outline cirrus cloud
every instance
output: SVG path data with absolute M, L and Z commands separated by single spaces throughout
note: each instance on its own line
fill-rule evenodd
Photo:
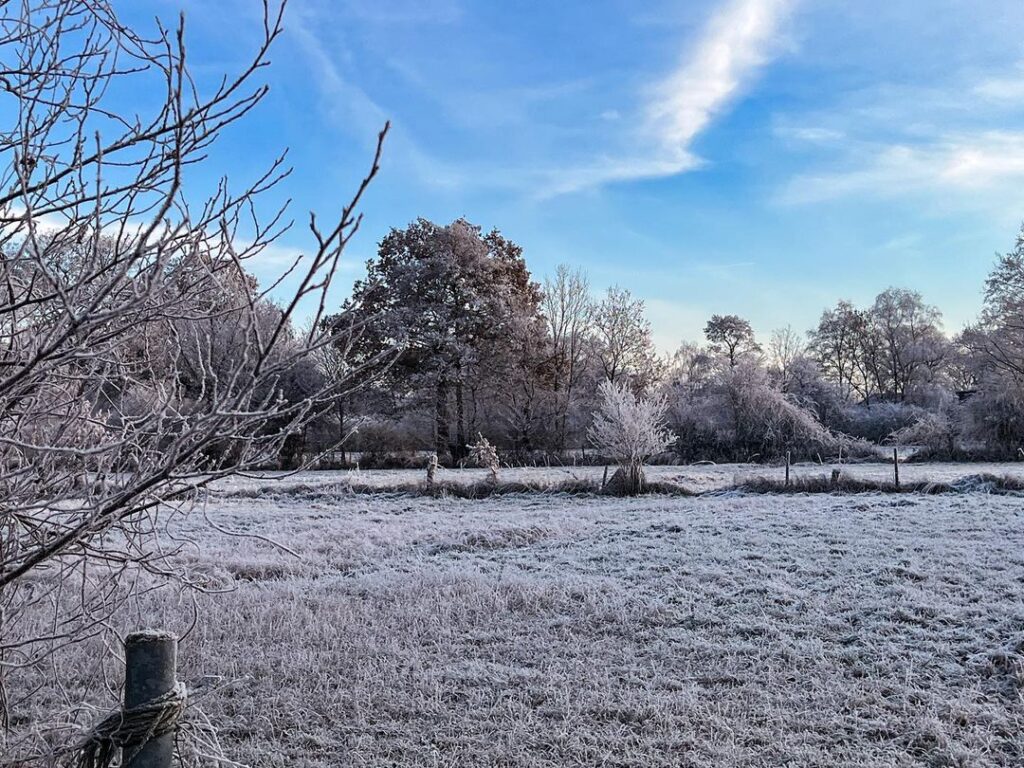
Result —
M 641 128 L 627 139 L 628 145 L 645 147 L 641 152 L 602 155 L 591 162 L 558 169 L 549 174 L 539 196 L 549 197 L 618 182 L 671 176 L 700 167 L 704 163 L 692 150 L 693 142 L 748 89 L 759 72 L 780 51 L 782 24 L 795 6 L 795 0 L 732 0 L 709 19 L 695 43 L 687 47 L 678 67 L 650 89 L 641 114 L 637 120 Z

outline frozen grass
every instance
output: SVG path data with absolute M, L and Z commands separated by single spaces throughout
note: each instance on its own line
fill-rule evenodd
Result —
M 902 481 L 897 485 L 894 479 L 882 479 L 875 477 L 860 477 L 840 472 L 838 476 L 816 476 L 802 475 L 794 478 L 787 484 L 784 478 L 772 477 L 757 477 L 746 479 L 732 489 L 744 493 L 777 493 L 795 494 L 808 493 L 855 494 L 875 492 L 891 493 L 938 494 L 961 493 L 1018 494 L 1024 491 L 1024 478 L 1008 475 L 997 476 L 989 474 L 969 475 L 950 481 L 914 480 Z
M 1018 499 L 978 494 L 947 496 L 760 496 L 618 499 L 528 495 L 468 500 L 321 493 L 317 496 L 220 499 L 208 512 L 219 527 L 274 537 L 298 553 L 296 559 L 257 540 L 226 537 L 194 517 L 173 532 L 203 541 L 177 557 L 194 576 L 227 593 L 201 597 L 198 624 L 182 645 L 182 678 L 221 676 L 237 683 L 202 700 L 232 757 L 258 766 L 867 766 L 1018 766 L 1024 763 L 1024 514 Z M 65 682 L 73 697 L 97 692 L 102 674 L 118 680 L 119 670 L 97 640 L 64 651 L 81 676 Z M 124 631 L 140 625 L 185 629 L 192 609 L 158 593 L 142 596 L 136 613 L 115 622 Z M 59 699 L 45 678 L 13 680 L 15 687 L 45 686 L 32 711 L 21 708 L 15 729 L 53 714 Z
M 294 473 L 270 472 L 247 478 L 234 478 L 216 483 L 215 492 L 223 496 L 249 496 L 333 493 L 346 489 L 361 493 L 390 492 L 420 493 L 425 481 L 425 470 L 336 470 Z M 726 490 L 754 482 L 777 481 L 781 486 L 785 473 L 784 467 L 752 464 L 706 464 L 685 466 L 647 466 L 645 472 L 649 484 L 664 484 L 663 488 L 678 488 L 689 493 Z M 602 466 L 502 468 L 497 486 L 498 492 L 551 492 L 586 493 L 600 487 L 604 472 Z M 962 464 L 961 463 L 900 464 L 901 483 L 908 487 L 941 484 L 956 485 L 971 477 L 988 476 L 1024 483 L 1024 462 Z M 860 482 L 882 488 L 893 480 L 893 469 L 890 463 L 818 464 L 801 463 L 792 466 L 791 479 L 795 485 L 803 480 L 812 491 L 821 480 L 829 481 L 832 469 L 840 469 L 843 481 Z M 450 495 L 473 496 L 466 488 L 478 488 L 477 495 L 493 495 L 487 489 L 489 472 L 484 469 L 441 469 L 437 473 L 437 491 L 447 490 Z

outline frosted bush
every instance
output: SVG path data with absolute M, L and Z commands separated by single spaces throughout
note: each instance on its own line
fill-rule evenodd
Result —
M 929 452 L 931 456 L 952 457 L 956 451 L 956 439 L 958 428 L 955 412 L 949 409 L 937 412 L 925 412 L 912 424 L 895 431 L 889 437 L 889 441 L 899 445 L 913 445 Z
M 587 437 L 593 445 L 618 463 L 620 468 L 617 474 L 621 479 L 619 490 L 627 496 L 640 492 L 644 483 L 643 464 L 649 457 L 665 451 L 675 440 L 666 426 L 667 403 L 664 396 L 636 397 L 625 385 L 605 381 L 598 389 L 599 405 Z
M 478 440 L 474 443 L 467 446 L 469 450 L 470 459 L 478 466 L 489 470 L 492 481 L 497 481 L 500 464 L 497 452 L 494 446 L 480 433 L 478 433 Z
M 678 452 L 683 459 L 698 460 L 721 458 L 743 461 L 780 459 L 789 452 L 795 457 L 807 458 L 837 452 L 842 449 L 848 452 L 851 446 L 842 436 L 834 434 L 822 425 L 812 408 L 801 406 L 800 396 L 780 391 L 762 368 L 741 361 L 734 367 L 717 372 L 695 390 L 673 386 L 668 390 L 672 405 L 670 419 L 674 433 L 679 437 Z M 857 442 L 856 450 L 861 453 L 865 447 Z

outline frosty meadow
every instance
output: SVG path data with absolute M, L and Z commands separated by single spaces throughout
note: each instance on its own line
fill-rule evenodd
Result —
M 548 494 L 473 500 L 351 494 L 338 486 L 302 491 L 259 483 L 259 493 L 216 492 L 205 511 L 216 528 L 266 536 L 288 545 L 294 556 L 259 540 L 224 535 L 195 515 L 173 525 L 170 535 L 203 541 L 175 557 L 210 592 L 198 596 L 196 624 L 181 643 L 181 677 L 191 682 L 216 675 L 215 692 L 197 699 L 233 760 L 254 765 L 725 765 L 1018 765 L 1021 759 L 1022 515 L 1019 497 L 888 495 L 576 498 Z M 100 637 L 59 651 L 59 663 L 78 672 L 58 691 L 40 670 L 18 673 L 18 691 L 43 687 L 22 716 L 42 722 L 65 710 L 67 697 L 105 708 L 116 703 L 96 682 L 120 679 L 121 668 Z M 138 599 L 135 618 L 187 632 L 194 610 L 157 590 Z
M 0 767 L 167 768 L 174 766 L 1022 766 L 1024 753 L 1024 241 L 1003 214 L 1024 206 L 1004 185 L 1017 179 L 1019 66 L 1001 61 L 999 40 L 1024 25 L 1020 8 L 984 0 L 1000 23 L 925 12 L 916 0 L 812 10 L 796 0 L 657 1 L 641 14 L 610 1 L 510 11 L 479 0 L 400 2 L 26 0 L 0 4 L 0 641 Z M 790 272 L 871 230 L 907 269 L 831 269 L 811 290 Z M 784 192 L 753 202 L 804 142 L 878 156 L 870 169 L 793 171 Z M 900 115 L 875 65 L 903 74 L 897 101 L 916 101 L 915 121 L 895 151 L 853 128 L 852 116 Z M 901 50 L 856 63 L 829 30 L 874 41 L 909 19 Z M 779 292 L 763 276 L 751 294 L 725 257 L 753 247 L 788 281 Z M 972 257 L 914 269 L 917 243 L 964 242 Z M 921 190 L 944 183 L 972 190 L 964 211 L 948 196 L 941 233 Z M 1003 252 L 977 272 L 978 221 Z M 907 199 L 865 216 L 856 194 L 882 199 L 906 190 Z M 798 237 L 781 247 L 791 205 L 804 205 Z M 659 291 L 679 272 L 691 286 L 668 302 Z M 682 36 L 682 59 L 666 63 L 661 51 Z M 941 85 L 975 102 L 953 111 Z M 847 119 L 841 132 L 828 119 L 842 97 Z M 438 26 L 451 45 L 421 48 Z M 294 202 L 324 211 L 293 219 Z M 883 86 L 869 95 L 849 73 Z M 692 248 L 718 255 L 701 267 Z M 949 301 L 948 316 L 923 290 Z M 935 42 L 950 56 L 933 65 Z

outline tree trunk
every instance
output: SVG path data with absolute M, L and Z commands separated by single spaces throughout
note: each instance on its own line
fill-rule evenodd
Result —
M 448 454 L 451 437 L 450 432 L 450 426 L 447 416 L 448 385 L 445 379 L 439 378 L 437 383 L 435 403 L 434 435 L 435 451 L 439 457 Z
M 338 428 L 339 446 L 341 454 L 341 461 L 342 465 L 347 465 L 347 453 L 345 445 L 345 440 L 346 436 L 345 429 L 345 406 L 343 398 L 339 398 L 337 402 Z
M 464 390 L 462 378 L 462 369 L 460 365 L 459 374 L 456 380 L 456 426 L 457 440 L 459 455 L 461 457 L 467 446 L 464 395 Z
M 559 406 L 561 412 L 558 427 L 558 449 L 561 455 L 566 451 L 567 429 L 567 420 L 572 401 L 572 387 L 571 383 L 565 388 L 564 399 L 564 403 Z
M 479 409 L 478 386 L 474 383 L 470 388 L 470 424 L 468 433 L 474 435 L 480 431 L 479 426 L 479 419 L 478 415 Z

